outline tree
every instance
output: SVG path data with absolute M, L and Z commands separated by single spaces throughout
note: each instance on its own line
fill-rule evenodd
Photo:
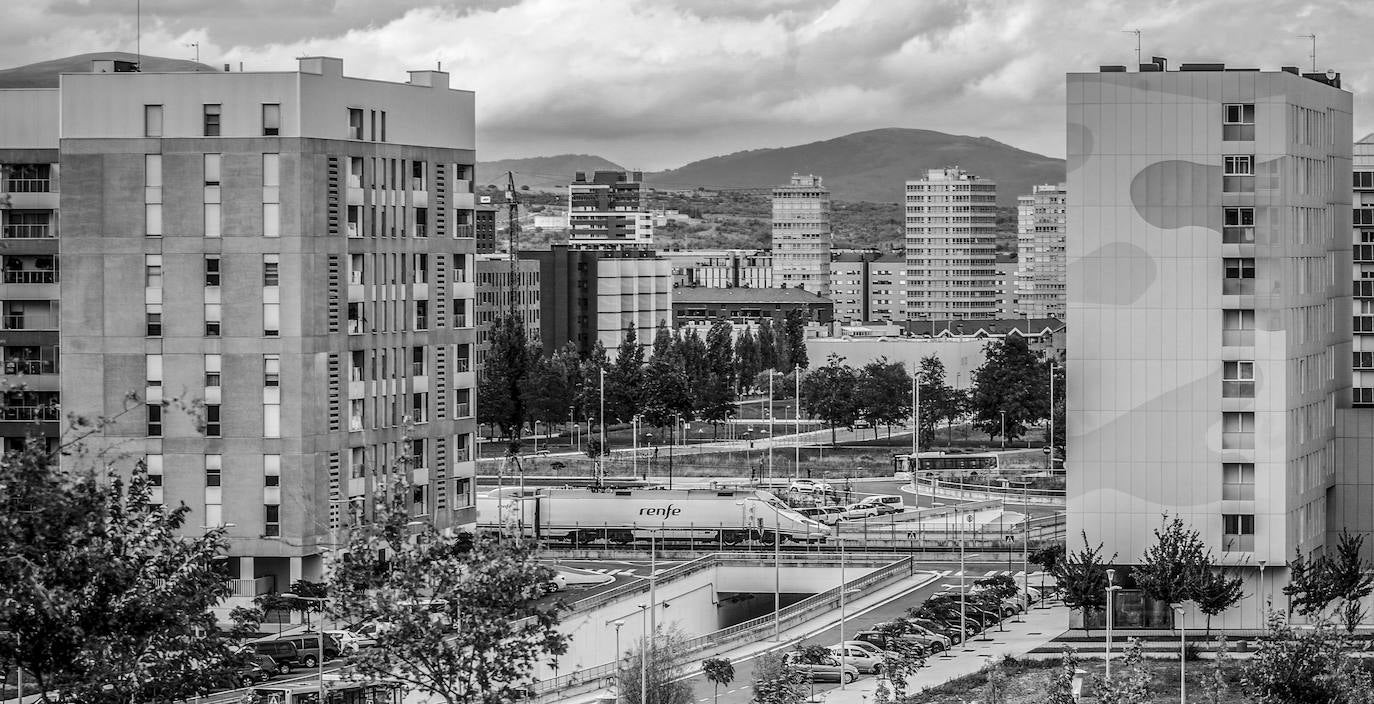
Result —
M 568 637 L 558 631 L 560 604 L 541 604 L 545 586 L 553 577 L 553 570 L 539 563 L 535 545 L 516 536 L 489 537 L 441 532 L 427 522 L 416 527 L 408 508 L 409 486 L 399 482 L 387 496 L 378 496 L 373 509 L 373 521 L 352 529 L 346 550 L 332 574 L 333 614 L 341 620 L 386 623 L 392 627 L 378 631 L 377 646 L 348 654 L 348 664 L 362 676 L 395 679 L 441 697 L 450 704 L 473 701 L 495 704 L 514 699 L 516 689 L 528 683 L 537 660 L 566 653 Z
M 151 503 L 152 485 L 141 461 L 127 478 L 113 468 L 102 477 L 90 472 L 60 470 L 58 454 L 73 451 L 73 442 L 51 452 L 40 441 L 30 440 L 23 448 L 6 452 L 0 462 L 0 605 L 0 663 L 20 667 L 36 680 L 37 689 L 60 702 L 118 704 L 186 698 L 208 692 L 241 658 L 230 653 L 231 641 L 245 636 L 257 623 L 239 622 L 231 632 L 221 631 L 211 610 L 230 594 L 221 563 L 229 545 L 222 527 L 181 535 L 190 510 L 185 504 L 170 509 Z M 72 424 L 84 435 L 104 422 Z
M 581 379 L 580 362 L 573 344 L 569 343 L 549 357 L 541 355 L 530 355 L 530 370 L 527 375 L 528 382 L 524 390 L 524 395 L 527 412 L 531 420 L 538 421 L 551 425 L 569 420 L 569 411 L 574 409 Z
M 651 350 L 651 358 L 656 358 L 670 353 L 676 342 L 676 339 L 673 333 L 668 327 L 666 321 L 660 320 L 655 329 L 655 334 Z
M 1218 636 L 1215 652 L 1215 656 L 1204 677 L 1202 684 L 1202 701 L 1206 704 L 1225 704 L 1229 701 L 1228 694 L 1230 688 L 1226 672 L 1230 661 L 1226 637 Z
M 1136 638 L 1131 638 L 1126 646 L 1121 665 L 1114 676 L 1110 679 L 1100 676 L 1094 676 L 1094 689 L 1097 696 L 1096 701 L 1105 704 L 1143 704 L 1149 700 L 1149 685 L 1153 677 L 1149 669 L 1145 667 L 1142 641 Z
M 759 704 L 801 704 L 807 696 L 804 684 L 805 679 L 799 671 L 789 663 L 780 651 L 766 652 L 755 661 L 753 681 L 751 685 L 753 693 L 753 701 Z
M 995 596 L 1000 600 L 1018 597 L 1020 590 L 1016 582 L 1011 576 L 1005 575 L 996 575 L 998 576 L 984 578 L 976 580 L 974 584 L 983 588 Z
M 1001 340 L 989 342 L 985 349 L 985 361 L 973 374 L 973 390 L 971 396 L 971 408 L 976 426 L 991 437 L 998 435 L 1002 428 L 1002 414 L 1005 413 L 1006 439 L 1019 438 L 1025 433 L 1028 425 L 1047 417 L 1049 408 L 1048 391 L 1048 370 L 1030 350 L 1025 339 L 1018 335 L 1009 335 Z
M 733 326 L 729 321 L 718 320 L 709 328 L 706 344 L 706 361 L 707 377 L 705 385 L 699 389 L 702 399 L 698 416 L 704 420 L 712 422 L 713 426 L 728 420 L 736 411 L 734 351 L 732 342 Z
M 907 630 L 906 625 L 899 621 L 894 622 L 890 621 L 879 626 L 877 630 L 889 638 L 890 646 L 885 652 L 883 660 L 883 674 L 890 681 L 894 696 L 899 701 L 905 698 L 908 678 L 916 674 L 925 664 L 924 649 L 915 641 L 899 637 Z
M 1361 557 L 1364 535 L 1354 536 L 1344 527 L 1338 539 L 1334 556 L 1329 561 L 1328 580 L 1331 584 L 1331 591 L 1344 601 L 1341 614 L 1342 622 L 1352 634 L 1365 615 L 1360 602 L 1374 590 L 1374 575 L 1368 562 Z
M 308 625 L 310 622 L 310 613 L 320 613 L 324 611 L 325 602 L 312 600 L 328 598 L 328 585 L 324 582 L 315 582 L 303 579 L 298 579 L 290 585 L 288 593 L 300 597 L 304 597 L 308 599 L 293 599 L 286 597 L 289 601 L 293 601 L 292 610 L 300 611 Z
M 641 411 L 644 380 L 644 352 L 637 337 L 635 326 L 632 324 L 627 326 L 614 361 L 606 373 L 606 417 L 615 421 L 626 422 Z
M 760 320 L 758 327 L 757 342 L 759 354 L 760 367 L 765 370 L 770 369 L 776 370 L 779 364 L 775 337 L 770 318 L 766 317 Z
M 877 438 L 879 424 L 890 425 L 908 418 L 912 412 L 911 384 L 912 380 L 902 363 L 887 362 L 886 357 L 881 357 L 863 366 L 859 372 L 858 386 L 856 396 L 860 416 L 870 422 Z
M 1066 550 L 1064 545 L 1056 542 L 1042 545 L 1035 550 L 1029 552 L 1028 557 L 1029 561 L 1041 567 L 1042 572 L 1053 574 L 1064 557 Z M 1042 573 L 1041 582 L 1041 598 L 1047 598 L 1044 587 L 1044 577 Z
M 1089 617 L 1092 611 L 1103 611 L 1106 607 L 1106 599 L 1105 590 L 1107 586 L 1106 568 L 1102 559 L 1103 544 L 1099 543 L 1095 548 L 1090 546 L 1087 540 L 1086 532 L 1082 532 L 1084 547 L 1076 553 L 1066 556 L 1058 566 L 1055 574 L 1060 587 L 1065 605 L 1073 609 L 1082 609 L 1084 613 L 1084 629 L 1088 630 Z M 1108 562 L 1114 562 L 1117 556 L 1114 552 Z
M 689 414 L 684 414 L 684 418 L 689 419 L 696 416 L 696 412 L 704 409 L 704 400 L 700 392 L 710 381 L 710 369 L 707 357 L 707 346 L 695 329 L 689 329 L 678 339 L 677 348 L 680 362 L 687 386 L 694 391 L 690 396 Z
M 986 704 L 1004 704 L 1007 700 L 1007 677 L 1000 661 L 994 660 L 984 665 L 983 670 L 986 680 L 982 688 L 982 694 L 981 703 Z
M 835 441 L 835 428 L 840 425 L 851 426 L 858 417 L 859 410 L 856 394 L 858 376 L 852 368 L 843 364 L 843 358 L 831 353 L 826 366 L 815 369 L 803 377 L 801 405 L 810 416 L 823 419 L 831 428 L 833 445 Z
M 927 448 L 935 443 L 935 430 L 939 421 L 950 421 L 962 415 L 962 408 L 958 407 L 956 396 L 946 381 L 946 372 L 942 361 L 933 354 L 920 360 L 918 373 L 920 413 L 919 421 L 921 430 L 920 443 Z
M 707 680 L 713 684 L 715 690 L 714 699 L 718 701 L 719 686 L 723 685 L 727 686 L 733 681 L 735 674 L 734 666 L 728 659 L 720 658 L 708 658 L 702 662 L 702 669 Z
M 686 656 L 683 636 L 676 631 L 660 632 L 648 648 L 648 659 L 644 658 L 644 644 L 642 643 L 627 656 L 617 674 L 620 696 L 627 702 L 643 702 L 647 704 L 689 704 L 693 701 L 692 688 L 686 681 L 675 679 L 674 666 Z M 646 686 L 647 690 L 641 690 L 642 671 Z M 642 691 L 647 691 L 647 698 L 641 698 Z
M 805 342 L 806 314 L 797 308 L 786 313 L 784 320 L 783 336 L 786 342 L 787 358 L 779 360 L 783 366 L 782 371 L 788 371 L 794 369 L 804 369 L 809 366 L 809 362 Z
M 1193 599 L 1200 583 L 1210 571 L 1211 559 L 1206 547 L 1197 531 L 1186 527 L 1182 520 L 1176 517 L 1169 521 L 1166 516 L 1160 528 L 1154 529 L 1155 543 L 1145 551 L 1141 565 L 1132 569 L 1136 584 L 1151 598 L 1169 604 L 1176 604 Z
M 1232 577 L 1226 567 L 1216 570 L 1205 570 L 1196 586 L 1192 598 L 1201 612 L 1206 615 L 1206 635 L 1210 637 L 1210 624 L 1211 618 L 1228 610 L 1237 604 L 1243 597 L 1243 581 L 1241 577 Z
M 519 315 L 499 315 L 493 320 L 490 333 L 490 347 L 479 378 L 477 394 L 478 422 L 498 427 L 502 437 L 508 438 L 513 452 L 519 445 L 519 433 L 526 420 L 525 406 L 523 389 L 526 385 L 530 354 L 528 341 L 523 322 Z
M 1061 665 L 1056 671 L 1042 700 L 1042 704 L 1078 704 L 1073 692 L 1073 683 L 1078 667 L 1078 660 L 1075 648 L 1065 646 L 1061 660 Z
M 762 369 L 759 357 L 759 347 L 751 328 L 746 327 L 736 343 L 735 347 L 736 355 L 736 366 L 738 375 L 737 388 L 740 393 L 747 393 L 752 387 L 754 380 Z
M 576 401 L 576 406 L 580 414 L 580 419 L 588 423 L 601 420 L 601 407 L 602 371 L 609 371 L 609 364 L 605 348 L 598 339 L 593 345 L 588 355 L 582 358 L 578 366 L 581 374 Z
M 691 389 L 676 345 L 664 345 L 660 353 L 656 353 L 650 360 L 646 368 L 643 409 L 642 414 L 645 423 L 652 427 L 664 428 L 674 424 L 676 417 L 680 415 L 690 420 L 693 406 Z M 656 342 L 655 349 L 661 348 Z
M 1288 565 L 1290 572 L 1289 584 L 1282 589 L 1290 598 L 1290 609 L 1309 617 L 1320 614 L 1334 601 L 1341 599 L 1346 603 L 1348 612 L 1342 614 L 1344 620 L 1352 620 L 1357 625 L 1363 617 L 1360 607 L 1348 607 L 1349 603 L 1357 603 L 1374 590 L 1374 576 L 1368 575 L 1369 565 L 1359 556 L 1364 537 L 1351 535 L 1347 530 L 1343 530 L 1333 554 L 1324 554 L 1311 561 L 1305 560 L 1299 552 Z

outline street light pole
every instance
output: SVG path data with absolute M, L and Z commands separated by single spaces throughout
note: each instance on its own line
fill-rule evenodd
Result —
M 619 673 L 619 667 L 621 663 L 620 634 L 622 627 L 626 624 L 625 620 L 616 620 L 613 624 L 615 628 L 615 639 L 616 647 L 615 652 L 616 678 L 615 676 L 616 688 L 616 701 L 618 702 L 622 694 L 621 689 Z
M 845 573 L 846 560 L 844 543 L 840 541 L 840 620 L 839 624 L 840 656 L 840 690 L 846 689 L 844 667 L 846 662 L 847 648 L 845 633 L 846 605 L 846 599 L 847 585 Z
M 1106 678 L 1110 681 L 1111 673 L 1111 657 L 1112 631 L 1114 604 L 1114 593 L 1121 588 L 1113 584 L 1116 569 L 1107 569 L 1108 585 L 1106 589 L 1107 604 L 1106 623 L 1106 636 L 1105 669 Z M 1085 610 L 1085 619 L 1088 614 Z
M 775 531 L 773 536 L 774 550 L 775 582 L 774 605 L 774 641 L 780 641 L 780 540 L 779 532 L 780 522 L 779 513 L 776 506 L 770 506 L 773 510 L 775 521 Z
M 1264 572 L 1267 562 L 1266 560 L 1258 560 L 1259 572 L 1259 584 L 1257 594 L 1257 606 L 1260 616 L 1260 628 L 1265 628 L 1267 625 L 1267 602 L 1264 592 Z
M 1006 445 L 1006 411 L 1000 411 L 1001 421 L 1001 431 L 1000 433 L 1001 449 L 1005 451 Z
M 318 682 L 317 696 L 319 702 L 325 702 L 325 685 L 323 677 L 323 671 L 325 655 L 324 614 L 322 605 L 320 616 L 317 620 L 317 634 L 319 651 L 316 659 Z M 324 603 L 328 601 L 328 597 L 310 597 L 302 596 L 286 591 L 282 596 L 308 602 Z
M 641 643 L 641 653 L 640 694 L 640 704 L 647 704 L 648 700 L 647 693 L 648 635 L 648 629 L 644 619 L 647 614 L 644 605 L 640 605 L 641 613 L 641 628 L 642 632 Z
M 596 484 L 598 488 L 602 487 L 605 475 L 604 468 L 604 460 L 606 453 L 605 430 L 605 367 L 600 367 L 600 401 L 599 414 L 600 436 L 600 446 L 598 454 L 598 475 Z
M 795 432 L 794 443 L 795 452 L 794 471 L 794 479 L 799 478 L 800 454 L 800 367 L 794 368 L 794 379 L 795 383 L 794 398 L 795 405 L 794 410 L 794 428 Z
M 774 384 L 774 374 L 770 369 L 769 380 L 769 397 L 767 409 L 768 413 L 769 428 L 768 463 L 768 477 L 770 484 L 770 489 L 773 476 L 773 451 L 774 425 L 774 410 L 773 406 L 774 396 L 773 382 Z
M 968 637 L 966 610 L 967 597 L 966 580 L 965 547 L 964 522 L 956 509 L 955 515 L 958 528 L 960 551 L 960 627 L 965 651 L 972 651 L 967 645 Z M 972 520 L 973 515 L 968 513 L 967 520 Z
M 1171 605 L 1178 618 L 1178 624 L 1180 632 L 1180 704 L 1186 704 L 1186 630 L 1183 623 L 1184 609 L 1183 604 L 1179 603 Z
M 917 491 L 916 482 L 916 473 L 919 468 L 919 417 L 920 399 L 918 382 L 920 375 L 919 364 L 916 368 L 916 373 L 912 375 L 912 423 L 913 427 L 911 459 L 908 463 L 908 471 L 911 477 L 911 482 L 913 493 Z M 917 494 L 917 504 L 919 508 L 919 494 Z

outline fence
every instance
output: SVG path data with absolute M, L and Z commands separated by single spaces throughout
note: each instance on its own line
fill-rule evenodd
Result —
M 820 613 L 833 611 L 838 608 L 841 590 L 864 591 L 883 587 L 891 582 L 914 573 L 912 557 L 904 557 L 857 579 L 835 588 L 814 595 L 781 609 L 776 615 L 779 630 L 785 630 L 812 618 Z M 720 649 L 730 642 L 773 627 L 775 615 L 769 614 L 739 624 L 684 640 L 681 652 L 684 659 L 689 660 L 708 648 Z M 616 673 L 617 662 L 610 662 L 599 666 L 588 668 L 537 683 L 532 690 L 541 698 L 580 685 L 610 685 Z M 708 566 L 716 564 L 722 558 L 714 555 L 679 566 L 684 567 L 706 561 Z M 677 667 L 685 663 L 673 663 Z
M 1065 496 L 1063 491 L 1028 490 L 1024 492 L 1013 488 L 1008 488 L 1004 491 L 998 491 L 990 486 L 962 484 L 922 477 L 916 480 L 924 492 L 936 497 L 972 500 L 1005 500 L 1010 502 L 1040 505 L 1065 506 Z
M 251 579 L 228 579 L 231 590 L 231 596 L 238 597 L 253 597 L 272 592 L 275 588 L 275 576 L 270 575 Z

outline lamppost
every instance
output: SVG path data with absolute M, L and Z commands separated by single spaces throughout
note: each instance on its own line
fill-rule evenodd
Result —
M 1183 620 L 1184 612 L 1184 607 L 1182 603 L 1175 603 L 1170 605 L 1176 615 L 1178 620 L 1178 625 L 1180 633 L 1180 695 L 1179 704 L 1186 704 L 1186 631 Z
M 774 377 L 774 373 L 770 371 L 769 376 L 769 396 L 767 408 L 768 418 L 768 430 L 769 442 L 767 450 L 768 452 L 768 478 L 771 486 L 771 482 L 773 478 L 773 442 L 774 434 L 773 430 L 774 418 L 774 410 L 773 406 L 774 396 L 773 383 Z
M 600 445 L 598 453 L 597 476 L 596 486 L 599 488 L 603 485 L 605 476 L 604 465 L 604 459 L 607 451 L 605 437 L 605 367 L 600 367 L 600 403 L 598 420 L 600 435 L 599 441 Z
M 800 368 L 796 368 L 793 373 L 795 382 L 794 399 L 795 403 L 794 414 L 794 430 L 795 434 L 794 441 L 795 454 L 794 467 L 794 479 L 799 478 L 800 456 Z
M 840 652 L 840 690 L 846 689 L 844 670 L 847 652 L 847 643 L 845 635 L 846 601 L 847 583 L 845 573 L 846 560 L 845 546 L 842 540 L 840 546 L 840 615 L 839 630 Z
M 620 646 L 620 634 L 622 627 L 626 624 L 625 620 L 616 620 L 613 624 L 615 628 L 615 659 L 617 674 L 615 679 L 616 683 L 616 701 L 618 702 L 622 694 L 619 675 L 619 669 L 622 656 Z
M 963 639 L 963 651 L 972 651 L 967 645 L 968 636 L 966 610 L 967 597 L 966 578 L 966 561 L 964 526 L 964 522 L 971 522 L 975 519 L 972 513 L 965 514 L 964 520 L 960 520 L 957 508 L 955 513 L 959 536 L 960 552 L 960 629 L 965 635 Z
M 653 434 L 649 432 L 644 432 L 645 446 L 651 444 L 653 438 Z M 646 458 L 646 468 L 642 477 L 643 479 L 647 480 L 647 475 L 650 462 L 648 458 Z M 656 461 L 656 448 L 655 450 L 654 458 Z
M 632 434 L 632 475 L 638 474 L 637 462 L 638 454 L 638 427 L 640 416 L 636 414 L 632 418 Z
M 325 645 L 324 622 L 323 603 L 330 600 L 326 597 L 310 597 L 298 595 L 290 592 L 282 593 L 283 597 L 310 602 L 318 602 L 322 604 L 320 616 L 317 620 L 318 624 L 317 633 L 319 652 L 316 659 L 318 680 L 318 702 L 325 702 L 325 686 L 323 676 L 323 671 L 325 656 Z
M 1001 449 L 1005 452 L 1006 446 L 1006 411 L 1000 411 L 1001 423 L 1000 439 L 1001 445 Z
M 780 641 L 780 546 L 781 539 L 780 534 L 780 513 L 775 505 L 771 507 L 775 520 L 775 528 L 773 537 L 775 576 L 775 583 L 774 604 L 775 608 L 774 617 L 774 641 Z
M 1111 671 L 1111 657 L 1112 631 L 1114 604 L 1114 593 L 1122 588 L 1113 584 L 1116 569 L 1107 569 L 1108 586 L 1106 588 L 1107 611 L 1106 616 L 1106 638 L 1105 671 L 1106 677 L 1110 681 Z
M 1266 560 L 1258 560 L 1259 572 L 1259 582 L 1257 594 L 1257 608 L 1260 614 L 1260 628 L 1267 627 L 1267 602 L 1264 591 L 1264 572 L 1267 562 Z
M 641 611 L 641 660 L 640 664 L 641 668 L 640 679 L 640 704 L 647 704 L 648 700 L 647 693 L 647 664 L 648 639 L 649 631 L 645 619 L 648 613 L 646 605 L 642 604 L 639 607 Z

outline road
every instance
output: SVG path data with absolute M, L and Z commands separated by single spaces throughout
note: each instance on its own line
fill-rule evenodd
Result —
M 941 578 L 900 598 L 864 613 L 845 618 L 846 637 L 879 623 L 902 615 L 910 608 L 918 606 L 932 595 L 959 586 L 958 572 L 956 568 L 940 570 Z M 733 682 L 720 690 L 720 704 L 745 704 L 752 699 L 751 685 L 753 678 L 755 659 L 734 662 L 735 676 Z M 984 562 L 969 562 L 967 566 L 967 581 L 1000 574 L 1019 575 L 1020 571 L 1006 571 L 1004 563 Z M 686 680 L 692 687 L 693 701 L 703 703 L 713 701 L 714 686 L 699 673 Z M 805 645 L 815 644 L 830 645 L 838 643 L 840 627 L 837 625 L 800 642 Z M 818 693 L 837 688 L 839 684 L 818 682 L 813 685 Z M 917 569 L 937 569 L 938 565 L 918 565 Z M 956 644 L 953 657 L 971 657 L 959 653 Z M 702 659 L 715 655 L 703 654 Z M 860 675 L 867 678 L 873 675 Z

